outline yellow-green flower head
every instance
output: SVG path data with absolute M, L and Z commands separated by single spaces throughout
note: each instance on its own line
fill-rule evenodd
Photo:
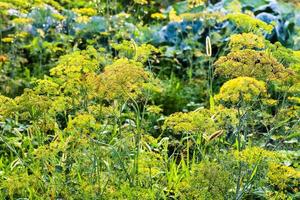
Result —
M 263 81 L 259 81 L 253 78 L 249 77 L 239 77 L 228 81 L 224 83 L 220 90 L 219 94 L 215 96 L 216 101 L 223 103 L 236 104 L 241 101 L 248 103 L 255 101 L 257 101 L 259 97 L 267 97 L 267 92 L 266 85 Z
M 109 65 L 104 68 L 104 72 L 100 75 L 101 81 L 100 92 L 104 92 L 104 98 L 111 100 L 120 98 L 123 99 L 134 99 L 141 96 L 144 90 L 151 88 L 151 89 L 156 88 L 154 85 L 154 79 L 151 73 L 146 71 L 141 63 L 126 59 L 125 57 L 120 59 L 116 60 L 113 64 Z
M 16 18 L 12 20 L 12 24 L 13 23 L 17 25 L 21 25 L 24 24 L 22 25 L 32 23 L 33 20 L 30 18 Z
M 233 109 L 229 109 L 222 106 L 217 106 L 213 112 L 207 109 L 197 109 L 194 111 L 185 113 L 181 112 L 174 113 L 167 117 L 164 122 L 163 126 L 163 130 L 172 130 L 174 134 L 191 133 L 193 134 L 198 133 L 203 133 L 204 138 L 209 141 L 214 137 L 218 137 L 222 135 L 228 126 L 236 126 L 238 122 L 237 115 L 237 110 Z
M 191 8 L 197 7 L 205 4 L 206 2 L 206 0 L 188 0 L 188 6 Z
M 270 51 L 272 56 L 276 58 L 278 61 L 279 62 L 288 67 L 288 66 L 293 65 L 300 65 L 300 58 L 299 54 L 297 57 L 297 51 L 294 51 L 285 47 L 279 42 L 277 42 L 273 44 L 271 42 L 267 41 L 267 47 L 268 51 Z
M 161 113 L 163 109 L 158 106 L 154 105 L 149 105 L 151 106 L 147 106 L 146 110 L 147 108 L 147 112 L 155 114 L 160 114 Z
M 271 162 L 269 165 L 269 170 L 267 176 L 269 183 L 274 186 L 280 188 L 278 189 L 283 190 L 287 188 L 289 184 L 298 185 L 299 185 L 300 173 L 300 171 L 298 171 L 295 169 L 291 167 L 282 165 L 274 162 Z
M 13 5 L 9 3 L 4 2 L 0 2 L 0 11 L 1 9 L 0 13 L 2 10 L 11 9 L 13 8 Z
M 97 128 L 98 124 L 97 126 L 96 120 L 93 115 L 89 114 L 78 114 L 77 116 L 72 119 L 70 119 L 68 123 L 67 130 L 72 131 L 78 131 L 84 134 L 85 134 L 89 133 L 91 129 L 93 129 Z
M 145 179 L 149 179 L 150 176 L 156 176 L 160 174 L 160 170 L 162 166 L 162 155 L 154 152 L 147 152 L 145 151 L 140 153 L 140 156 L 138 161 L 139 165 L 139 172 L 142 178 L 143 177 Z
M 263 33 L 261 32 L 271 33 L 274 27 L 273 25 L 270 25 L 258 19 L 257 19 L 253 16 L 241 13 L 232 13 L 227 15 L 227 19 L 228 19 L 234 23 L 235 23 L 237 27 L 238 27 L 244 31 L 246 32 Z
M 152 15 L 151 13 L 151 18 L 159 20 L 165 19 L 166 17 L 164 14 L 160 13 L 153 13 Z
M 2 95 L 0 95 L 0 120 L 2 120 L 2 118 L 8 117 L 11 113 L 11 111 L 15 106 L 16 105 L 13 99 L 10 98 Z
M 176 134 L 187 133 L 195 133 L 199 132 L 208 134 L 209 135 L 215 132 L 217 129 L 216 125 L 214 121 L 211 117 L 211 114 L 209 110 L 205 109 L 201 109 L 199 110 L 186 113 L 180 112 L 179 112 L 172 114 L 166 118 L 163 126 L 163 130 L 170 129 Z
M 246 76 L 255 78 L 259 80 L 278 80 L 283 81 L 289 78 L 293 71 L 284 68 L 284 66 L 277 61 L 273 56 L 263 51 L 257 51 L 246 49 L 245 50 L 235 51 L 230 53 L 226 56 L 221 57 L 214 63 L 216 67 L 216 73 L 220 75 L 224 76 L 228 78 L 234 78 L 242 76 Z
M 212 113 L 212 117 L 217 124 L 220 130 L 221 129 L 222 129 L 229 126 L 235 126 L 237 125 L 239 120 L 238 119 L 238 112 L 236 109 L 232 108 L 227 108 L 221 105 L 217 105 Z
M 142 5 L 148 4 L 148 0 L 134 0 L 135 3 Z
M 40 79 L 36 81 L 36 88 L 35 86 L 34 91 L 38 94 L 40 94 L 55 95 L 59 94 L 59 85 L 56 83 L 50 80 L 44 79 Z
M 74 12 L 80 15 L 85 16 L 93 16 L 97 14 L 97 11 L 95 9 L 91 8 L 82 8 L 78 9 L 73 9 Z
M 6 38 L 2 38 L 1 41 L 5 43 L 10 43 L 14 41 L 14 38 L 10 37 L 4 37 Z
M 241 151 L 237 151 L 237 150 L 233 152 L 233 155 L 236 160 L 241 161 L 250 165 L 257 164 L 258 162 L 273 161 L 281 158 L 281 155 L 279 153 L 267 150 L 260 147 L 255 146 L 253 147 L 249 147 Z
M 126 58 L 131 59 L 135 61 L 143 63 L 147 61 L 153 52 L 154 53 L 158 53 L 159 51 L 158 49 L 153 46 L 149 44 L 143 44 L 139 46 L 132 40 L 131 41 L 127 40 L 124 40 L 120 43 L 114 43 L 111 45 L 114 49 L 118 51 L 118 56 L 121 58 Z
M 243 33 L 241 34 L 237 34 L 231 35 L 229 45 L 232 51 L 240 50 L 245 49 L 264 49 L 265 47 L 265 39 L 263 36 L 254 34 L 252 33 Z
M 50 70 L 51 75 L 58 77 L 73 78 L 78 78 L 82 76 L 84 74 L 96 71 L 98 69 L 101 59 L 103 59 L 97 51 L 97 50 L 92 47 L 88 47 L 87 50 L 78 51 L 78 50 L 71 53 L 63 56 L 59 58 L 58 65 Z

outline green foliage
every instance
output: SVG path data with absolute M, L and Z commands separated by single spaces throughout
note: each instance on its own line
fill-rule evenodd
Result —
M 163 0 L 74 1 L 68 0 L 0 0 L 0 199 L 192 199 L 299 199 L 299 176 L 300 94 L 299 9 L 296 2 L 285 3 L 281 0 L 274 1 L 236 0 L 189 0 L 183 1 Z

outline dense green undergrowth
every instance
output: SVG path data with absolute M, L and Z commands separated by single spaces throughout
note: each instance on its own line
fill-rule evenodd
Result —
M 75 1 L 63 0 L 0 0 L 0 199 L 189 199 L 212 200 L 219 199 L 268 199 L 279 200 L 300 198 L 299 184 L 300 180 L 299 151 L 300 125 L 300 7 L 299 1 L 269 0 L 193 0 L 181 1 L 137 0 L 95 1 L 79 0 Z

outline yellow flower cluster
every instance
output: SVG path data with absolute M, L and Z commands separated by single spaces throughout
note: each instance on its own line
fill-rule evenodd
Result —
M 140 174 L 142 179 L 146 179 L 152 176 L 152 177 L 157 176 L 159 175 L 161 171 L 160 170 L 162 166 L 162 159 L 163 161 L 161 154 L 160 154 L 153 152 L 148 152 L 144 151 L 140 153 L 138 162 L 139 166 L 139 174 Z
M 0 13 L 3 9 L 4 10 L 8 9 L 13 8 L 13 5 L 9 3 L 5 2 L 0 2 L 0 11 L 1 9 Z
M 268 50 L 271 54 L 272 56 L 276 58 L 278 62 L 282 63 L 287 66 L 292 65 L 300 65 L 300 57 L 298 57 L 296 51 L 294 51 L 285 47 L 279 42 L 277 42 L 273 44 L 271 42 L 267 41 L 266 40 L 267 44 L 267 46 L 266 44 Z
M 224 19 L 225 15 L 221 12 L 215 11 L 217 12 L 212 12 L 202 11 L 204 12 L 196 13 L 183 13 L 178 16 L 181 19 L 179 20 L 184 20 L 191 21 L 196 19 L 207 20 L 205 21 L 212 20 L 217 20 L 215 21 L 220 22 L 224 21 Z
M 10 43 L 14 41 L 14 38 L 10 37 L 4 37 L 6 38 L 2 38 L 1 41 L 5 43 Z
M 206 2 L 206 0 L 188 0 L 188 6 L 191 8 L 197 7 L 205 4 Z
M 237 34 L 231 35 L 229 45 L 232 51 L 235 51 L 245 49 L 264 49 L 265 47 L 265 39 L 263 36 L 254 34 L 252 33 L 243 33 L 241 34 Z
M 79 16 L 76 18 L 76 22 L 85 24 L 89 22 L 90 21 L 90 17 L 86 16 Z
M 169 13 L 169 20 L 173 22 L 178 22 L 182 21 L 182 18 L 179 16 L 177 14 L 174 8 L 171 8 L 170 12 Z
M 44 95 L 44 94 L 49 95 L 58 95 L 60 93 L 59 90 L 59 85 L 56 83 L 50 80 L 44 79 L 40 79 L 36 81 L 36 85 L 34 89 L 34 90 L 37 94 Z
M 22 0 L 8 0 L 10 1 L 6 1 L 8 2 L 13 6 L 9 8 L 16 8 L 16 7 L 20 9 L 29 9 L 31 5 L 28 1 Z
M 266 150 L 260 147 L 255 146 L 253 147 L 249 147 L 241 151 L 237 151 L 237 150 L 233 152 L 233 155 L 237 161 L 241 161 L 248 164 L 253 165 L 257 164 L 260 162 L 264 162 L 270 160 L 268 161 L 273 161 L 280 158 L 282 156 L 276 152 Z
M 189 132 L 190 133 L 195 133 L 199 132 L 201 133 L 205 133 L 209 135 L 213 133 L 217 130 L 216 125 L 214 121 L 211 117 L 211 114 L 209 110 L 205 109 L 202 109 L 186 113 L 180 112 L 179 112 L 172 114 L 165 119 L 163 127 L 163 130 L 170 129 L 175 133 L 178 134 Z
M 135 3 L 142 5 L 148 4 L 148 0 L 134 0 Z
M 52 81 L 56 82 L 60 86 L 60 90 L 66 95 L 71 96 L 75 98 L 79 98 L 80 96 L 84 95 L 90 99 L 98 95 L 96 90 L 97 90 L 99 83 L 99 78 L 96 73 L 100 70 L 101 66 L 105 64 L 106 62 L 105 58 L 102 54 L 97 52 L 97 50 L 92 47 L 88 47 L 87 50 L 78 51 L 78 50 L 66 55 L 62 56 L 58 61 L 58 65 L 50 70 L 50 74 L 53 76 Z
M 249 77 L 237 77 L 239 78 L 232 79 L 224 83 L 220 90 L 219 95 L 218 93 L 215 97 L 216 101 L 220 102 L 236 104 L 240 101 L 242 101 L 248 103 L 259 100 L 258 97 L 267 97 L 267 94 L 266 85 L 263 81 L 259 81 L 253 78 Z
M 70 131 L 78 131 L 83 134 L 87 134 L 91 132 L 91 129 L 96 129 L 100 127 L 100 126 L 96 121 L 96 120 L 93 115 L 83 113 L 85 114 L 79 114 L 75 117 L 73 119 L 69 119 L 68 125 L 67 126 L 67 130 Z
M 147 112 L 157 114 L 161 113 L 163 109 L 158 106 L 154 105 L 149 105 L 151 106 L 147 106 L 146 110 L 147 108 Z
M 298 187 L 299 185 L 300 175 L 300 171 L 295 170 L 294 168 L 271 162 L 269 165 L 269 170 L 267 176 L 270 184 L 274 186 L 276 186 L 281 190 L 285 190 L 288 185 L 288 183 L 292 183 Z
M 32 19 L 28 18 L 16 18 L 12 20 L 12 24 L 13 23 L 17 25 L 27 24 L 32 23 Z
M 160 13 L 153 13 L 152 15 L 151 13 L 151 18 L 159 20 L 165 19 L 166 17 L 164 14 Z
M 134 99 L 142 95 L 143 91 L 147 88 L 151 88 L 150 86 L 154 86 L 153 88 L 157 88 L 152 84 L 154 83 L 154 79 L 150 73 L 144 70 L 143 66 L 141 63 L 133 61 L 123 58 L 117 60 L 112 64 L 105 67 L 103 73 L 100 74 L 101 83 L 100 84 L 100 92 L 102 91 L 104 94 L 104 98 L 109 100 L 116 99 L 130 99 L 128 98 Z
M 255 78 L 259 80 L 285 80 L 289 78 L 293 71 L 284 68 L 284 66 L 277 61 L 273 56 L 263 51 L 256 51 L 248 49 L 244 50 L 236 51 L 232 52 L 225 56 L 220 57 L 214 64 L 216 67 L 216 73 L 229 78 L 234 78 L 242 76 L 246 76 Z
M 238 113 L 236 109 L 223 107 L 222 105 L 218 105 L 214 110 L 212 113 L 212 117 L 219 128 L 220 129 L 222 129 L 229 126 L 236 126 L 238 123 L 238 116 L 237 118 Z
M 26 89 L 22 95 L 12 99 L 0 95 L 0 104 L 1 102 L 0 111 L 0 120 L 3 116 L 3 119 L 8 118 L 18 119 L 18 121 L 25 122 L 31 122 L 29 129 L 37 128 L 38 126 L 39 131 L 47 132 L 48 130 L 52 130 L 57 127 L 55 121 L 53 117 L 50 113 L 52 106 L 53 101 L 46 96 L 38 95 L 32 90 Z
M 252 32 L 257 33 L 264 32 L 271 33 L 274 27 L 272 26 L 274 25 L 270 25 L 252 16 L 246 14 L 240 13 L 232 13 L 227 15 L 227 19 L 228 19 L 234 23 L 241 29 L 246 32 Z
M 209 200 L 216 199 L 221 200 L 225 200 L 229 190 L 233 187 L 233 182 L 229 172 L 223 166 L 216 162 L 212 161 L 208 162 L 209 161 L 202 161 L 201 163 L 194 165 L 192 170 L 191 175 L 188 179 L 181 182 L 179 186 L 180 195 L 180 199 L 188 199 Z
M 174 113 L 167 117 L 164 122 L 163 126 L 163 130 L 171 129 L 175 134 L 187 133 L 203 133 L 204 138 L 210 141 L 214 136 L 219 137 L 224 133 L 224 129 L 229 126 L 235 126 L 238 124 L 237 113 L 236 109 L 229 109 L 222 106 L 217 106 L 214 111 L 212 111 L 205 109 L 198 109 L 194 111 L 185 113 L 181 112 Z
M 58 65 L 50 70 L 50 74 L 57 77 L 64 78 L 62 77 L 76 79 L 80 78 L 83 74 L 92 72 L 96 71 L 99 67 L 99 63 L 105 59 L 97 52 L 97 50 L 92 47 L 88 47 L 87 50 L 78 51 L 78 50 L 66 55 L 62 56 L 59 60 Z
M 114 49 L 118 51 L 118 56 L 121 58 L 126 58 L 134 60 L 142 63 L 146 62 L 152 53 L 156 53 L 160 51 L 159 50 L 153 46 L 149 44 L 143 44 L 139 46 L 133 41 L 123 40 L 122 43 L 119 44 L 115 43 L 111 45 Z
M 73 9 L 74 12 L 80 15 L 85 16 L 93 16 L 97 14 L 97 11 L 95 9 L 91 8 L 79 8 Z
M 2 117 L 5 118 L 9 116 L 9 112 L 11 109 L 11 108 L 15 106 L 15 101 L 14 103 L 13 99 L 7 97 L 2 95 L 0 95 L 0 121 Z

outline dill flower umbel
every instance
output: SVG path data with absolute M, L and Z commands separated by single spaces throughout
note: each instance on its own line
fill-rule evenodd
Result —
M 187 113 L 179 112 L 172 114 L 166 118 L 163 127 L 164 130 L 169 129 L 171 129 L 175 134 L 179 134 L 187 132 L 191 133 L 195 133 L 200 132 L 205 133 L 209 135 L 213 133 L 217 130 L 216 125 L 211 117 L 211 114 L 209 110 L 203 109 L 199 109 L 201 110 L 189 112 Z
M 143 96 L 143 92 L 149 89 L 154 91 L 157 87 L 153 77 L 151 73 L 144 70 L 142 63 L 126 59 L 127 58 L 121 58 L 112 63 L 112 64 L 105 67 L 103 73 L 100 74 L 101 81 L 99 90 L 103 93 L 104 97 L 109 100 L 116 99 L 134 99 Z
M 211 140 L 213 136 L 219 137 L 224 133 L 229 126 L 234 126 L 238 123 L 237 116 L 237 111 L 234 109 L 229 109 L 222 106 L 217 106 L 213 111 L 205 109 L 197 109 L 197 110 L 185 113 L 181 112 L 177 112 L 172 114 L 165 119 L 163 126 L 163 130 L 171 130 L 174 134 L 190 133 L 194 134 L 195 133 L 203 133 L 204 139 Z
M 32 23 L 33 20 L 29 18 L 16 18 L 12 20 L 12 24 L 13 23 L 17 25 L 27 24 Z
M 160 13 L 153 13 L 152 15 L 151 13 L 151 18 L 159 20 L 165 19 L 166 17 L 164 14 Z
M 298 171 L 291 167 L 282 165 L 277 163 L 271 162 L 269 165 L 269 170 L 267 175 L 269 183 L 274 186 L 276 186 L 281 190 L 282 190 L 286 189 L 289 183 L 293 183 L 293 185 L 299 186 L 300 175 L 300 171 Z
M 230 41 L 229 45 L 232 51 L 240 50 L 245 49 L 264 49 L 265 47 L 265 39 L 263 36 L 254 34 L 252 33 L 244 33 L 240 34 L 235 34 L 230 36 Z
M 236 104 L 241 101 L 248 103 L 259 100 L 258 97 L 267 97 L 267 92 L 266 85 L 263 81 L 259 81 L 253 78 L 249 77 L 239 77 L 228 81 L 224 83 L 220 90 L 219 94 L 215 96 L 216 101 L 219 102 L 228 104 Z
M 11 111 L 15 106 L 16 105 L 14 100 L 8 97 L 4 96 L 0 94 L 0 120 L 2 120 L 2 118 L 9 116 L 12 114 Z
M 191 9 L 192 8 L 203 5 L 206 3 L 206 0 L 188 0 L 188 5 Z
M 181 17 L 177 15 L 176 10 L 175 12 L 174 8 L 171 8 L 170 12 L 169 13 L 169 20 L 173 22 L 178 22 L 182 21 L 182 18 Z
M 291 70 L 285 69 L 283 65 L 278 62 L 273 56 L 263 51 L 256 51 L 248 49 L 244 49 L 246 50 L 241 50 L 232 52 L 225 56 L 220 57 L 214 64 L 216 67 L 216 73 L 220 75 L 224 76 L 228 78 L 234 78 L 242 76 L 246 76 L 255 78 L 259 80 L 284 80 L 288 79 L 292 72 Z
M 137 45 L 134 40 L 128 41 L 130 40 L 124 40 L 120 43 L 114 43 L 111 45 L 114 49 L 118 51 L 118 56 L 121 58 L 126 58 L 130 59 L 143 63 L 147 61 L 153 52 L 154 53 L 158 53 L 159 51 L 160 50 L 154 47 L 154 46 L 149 44 L 145 44 Z
M 97 11 L 95 9 L 91 8 L 82 8 L 78 9 L 73 9 L 74 12 L 80 15 L 85 16 L 93 16 L 97 14 Z
M 193 166 L 191 173 L 191 175 L 187 180 L 180 183 L 180 199 L 191 199 L 210 200 L 214 199 L 223 200 L 227 199 L 228 194 L 233 185 L 233 181 L 230 172 L 217 162 L 213 161 L 207 161 L 205 160 L 200 163 Z
M 96 122 L 96 120 L 93 115 L 89 114 L 79 114 L 72 119 L 70 119 L 68 123 L 67 130 L 72 131 L 78 131 L 84 134 L 89 134 L 91 129 L 95 129 L 99 126 Z
M 36 88 L 35 86 L 34 91 L 38 94 L 40 94 L 55 95 L 59 94 L 59 85 L 56 83 L 50 80 L 44 79 L 40 79 L 35 82 L 36 84 Z
M 232 13 L 227 15 L 227 19 L 231 21 L 236 24 L 236 26 L 243 30 L 244 31 L 249 32 L 260 33 L 262 32 L 271 33 L 274 27 L 272 26 L 274 25 L 270 25 L 252 16 L 246 14 L 240 13 Z
M 260 147 L 254 146 L 252 147 L 248 147 L 245 149 L 241 151 L 236 150 L 236 151 L 233 152 L 233 157 L 239 161 L 241 161 L 251 165 L 256 164 L 260 162 L 271 161 L 273 161 L 280 158 L 282 156 L 277 152 L 275 152 L 264 149 Z
M 59 60 L 58 65 L 50 70 L 50 74 L 61 78 L 64 77 L 73 78 L 77 78 L 81 77 L 82 74 L 96 71 L 97 70 L 99 66 L 99 61 L 100 63 L 103 59 L 97 51 L 97 50 L 92 47 L 88 47 L 87 50 L 78 51 L 78 50 L 66 55 L 62 56 Z

